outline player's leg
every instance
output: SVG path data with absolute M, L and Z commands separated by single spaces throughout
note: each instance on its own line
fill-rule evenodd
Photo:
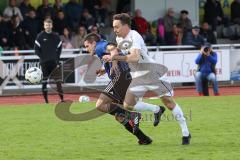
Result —
M 188 129 L 185 117 L 184 116 L 183 112 L 180 106 L 176 103 L 174 101 L 172 97 L 168 95 L 165 95 L 161 97 L 161 99 L 164 105 L 170 110 L 171 110 L 174 117 L 178 122 L 182 131 L 182 136 L 183 134 L 182 140 L 182 144 L 185 145 L 190 144 L 190 140 L 191 136 Z
M 124 117 L 119 116 L 115 116 L 116 120 L 125 127 L 126 131 L 127 130 L 138 138 L 138 141 L 139 145 L 147 145 L 152 143 L 152 139 L 145 134 L 143 132 L 139 127 L 133 134 L 133 124 L 132 120 L 130 120 L 126 121 Z
M 62 84 L 61 68 L 55 61 L 52 61 L 51 66 L 49 66 L 49 68 L 51 71 L 50 77 L 48 78 L 53 79 L 54 79 L 54 80 L 56 84 L 57 90 L 59 97 L 62 102 L 64 101 L 63 93 Z
M 203 95 L 202 80 L 202 76 L 201 72 L 196 72 L 195 76 L 196 90 L 201 97 Z
M 56 81 L 57 91 L 61 101 L 62 103 L 64 100 L 63 92 L 62 85 L 62 80 L 58 80 Z
M 207 77 L 208 80 L 212 82 L 213 86 L 214 95 L 218 96 L 219 95 L 218 84 L 216 76 L 214 73 L 210 73 Z
M 149 137 L 144 134 L 139 128 L 135 131 L 133 129 L 131 115 L 132 113 L 122 108 L 115 104 L 111 103 L 113 100 L 112 98 L 102 93 L 97 101 L 96 106 L 99 111 L 111 114 L 111 115 L 115 116 L 116 120 L 125 127 L 125 129 L 132 133 L 138 138 L 139 142 L 140 145 L 144 144 L 146 145 L 151 143 L 152 141 Z
M 139 112 L 148 111 L 150 111 L 154 113 L 154 120 L 153 125 L 156 126 L 159 124 L 161 117 L 162 114 L 164 113 L 165 109 L 164 107 L 155 105 L 148 103 L 144 103 L 146 102 L 139 101 L 139 97 L 143 97 L 144 93 L 145 95 L 145 90 L 144 86 L 137 86 L 137 89 L 136 87 L 129 89 L 127 93 L 126 94 L 124 101 L 124 108 L 130 110 L 135 110 Z
M 48 91 L 47 87 L 48 79 L 49 73 L 50 75 L 48 65 L 49 65 L 46 61 L 45 63 L 40 63 L 43 74 L 42 87 L 42 92 L 45 102 L 46 103 L 50 102 L 48 100 Z

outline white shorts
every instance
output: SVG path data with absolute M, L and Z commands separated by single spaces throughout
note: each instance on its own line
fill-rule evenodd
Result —
M 154 85 L 140 85 L 142 86 L 137 86 L 129 88 L 129 92 L 130 91 L 136 96 L 139 98 L 143 97 L 147 91 L 151 91 L 155 93 L 158 97 L 168 96 L 170 97 L 174 96 L 174 92 L 172 88 L 170 89 L 163 90 L 160 86 Z

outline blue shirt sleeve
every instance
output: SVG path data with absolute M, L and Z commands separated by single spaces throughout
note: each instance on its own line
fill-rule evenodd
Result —
M 104 55 L 106 54 L 106 48 L 108 44 L 106 41 L 101 41 L 97 42 L 95 50 L 95 53 L 101 60 L 103 56 Z
M 202 54 L 199 54 L 195 61 L 196 64 L 199 64 L 202 56 Z
M 208 56 L 207 57 L 207 58 L 211 63 L 216 64 L 217 62 L 217 55 L 214 51 L 213 54 L 212 54 Z

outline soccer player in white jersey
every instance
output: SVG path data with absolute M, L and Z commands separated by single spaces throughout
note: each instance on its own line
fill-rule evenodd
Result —
M 182 144 L 186 145 L 190 144 L 191 134 L 190 134 L 181 108 L 173 99 L 173 90 L 169 82 L 157 79 L 155 75 L 150 69 L 148 73 L 144 76 L 137 72 L 132 75 L 134 79 L 129 87 L 128 91 L 124 100 L 124 107 L 127 109 L 133 109 L 137 111 L 141 111 L 150 110 L 154 112 L 159 112 L 159 108 L 163 114 L 164 109 L 152 104 L 145 103 L 140 101 L 137 101 L 140 97 L 144 95 L 146 91 L 154 91 L 160 98 L 165 106 L 171 111 L 175 118 L 178 122 L 181 128 L 182 132 Z M 103 60 L 107 61 L 111 61 L 115 60 L 128 62 L 131 69 L 135 70 L 145 63 L 148 65 L 156 63 L 152 58 L 148 56 L 148 51 L 143 39 L 139 33 L 134 30 L 131 30 L 130 26 L 131 20 L 129 14 L 123 13 L 114 15 L 113 20 L 113 28 L 116 35 L 117 35 L 116 40 L 120 48 L 125 55 L 124 56 L 120 55 L 113 55 L 115 56 L 107 55 L 103 56 Z

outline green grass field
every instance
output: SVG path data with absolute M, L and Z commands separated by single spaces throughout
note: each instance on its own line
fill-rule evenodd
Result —
M 55 115 L 54 110 L 55 106 L 53 104 L 47 105 L 42 104 L 18 106 L 0 106 L 0 121 L 1 125 L 0 136 L 0 160 L 86 160 L 152 160 L 156 159 L 171 160 L 235 160 L 240 159 L 240 154 L 239 150 L 240 146 L 239 139 L 240 127 L 240 114 L 239 110 L 240 104 L 240 96 L 228 96 L 224 97 L 206 97 L 184 98 L 177 98 L 176 100 L 182 107 L 187 117 L 189 126 L 192 136 L 191 146 L 181 146 L 181 134 L 180 129 L 176 121 L 171 118 L 171 111 L 166 111 L 161 123 L 158 127 L 154 128 L 149 117 L 150 113 L 144 113 L 141 126 L 144 131 L 154 139 L 153 144 L 148 146 L 139 146 L 135 137 L 131 135 L 109 115 L 105 115 L 96 119 L 84 122 L 67 122 L 59 120 Z M 94 102 L 85 104 L 75 103 L 71 110 L 76 113 L 89 110 L 90 106 L 94 106 Z M 148 100 L 149 102 L 157 104 L 159 100 Z

